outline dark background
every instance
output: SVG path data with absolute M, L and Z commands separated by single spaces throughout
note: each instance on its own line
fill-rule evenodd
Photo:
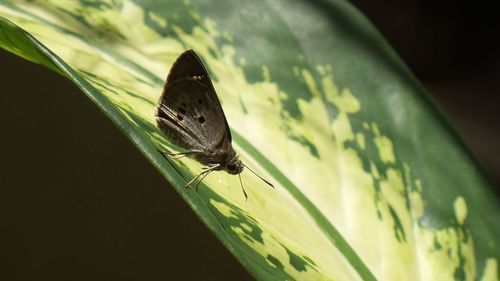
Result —
M 0 150 L 0 221 L 2 230 L 0 234 L 0 280 L 252 280 L 248 274 L 203 225 L 165 180 L 123 135 L 71 82 L 40 66 L 33 64 L 0 50 L 0 81 L 3 92 L 0 96 Z M 498 44 L 492 39 L 500 34 L 493 5 L 483 0 L 466 4 L 429 1 L 363 1 L 353 1 L 380 30 L 429 91 L 490 175 L 496 186 L 500 184 L 500 129 L 499 96 L 500 60 Z

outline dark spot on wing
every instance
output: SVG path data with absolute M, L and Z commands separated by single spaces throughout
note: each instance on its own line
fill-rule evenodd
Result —
M 202 105 L 201 104 L 204 102 L 200 99 L 198 99 L 198 104 Z
M 182 121 L 183 120 L 183 116 L 181 114 L 177 114 L 177 116 L 176 116 L 179 121 Z
M 199 118 L 198 116 L 198 122 L 199 120 L 200 124 L 203 124 L 206 120 L 204 116 L 200 116 Z

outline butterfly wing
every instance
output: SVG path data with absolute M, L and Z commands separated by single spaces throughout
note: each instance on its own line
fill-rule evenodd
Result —
M 199 150 L 212 150 L 218 148 L 223 148 L 231 145 L 231 137 L 228 124 L 209 76 L 199 57 L 191 49 L 181 54 L 174 64 L 167 78 L 163 93 L 158 103 L 157 118 L 158 126 L 171 142 L 183 148 L 190 150 L 194 149 Z

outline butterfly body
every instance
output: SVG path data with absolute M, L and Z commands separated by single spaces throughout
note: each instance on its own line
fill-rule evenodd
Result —
M 243 166 L 232 146 L 229 127 L 209 76 L 205 68 L 196 54 L 191 49 L 181 54 L 174 64 L 167 79 L 162 96 L 159 102 L 156 117 L 158 126 L 172 143 L 186 150 L 186 155 L 190 155 L 202 164 L 215 170 L 225 170 L 231 174 L 238 174 L 243 170 Z

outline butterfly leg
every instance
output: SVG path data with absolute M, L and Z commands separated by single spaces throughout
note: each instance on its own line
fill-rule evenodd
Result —
M 195 188 L 195 189 L 198 193 L 198 189 L 200 184 L 205 178 L 205 177 L 209 175 L 213 170 L 210 170 L 204 174 L 200 179 L 196 185 Z
M 184 152 L 172 153 L 159 150 L 158 150 L 163 156 L 167 156 L 174 159 L 178 159 L 186 156 L 192 154 L 200 153 L 202 151 L 198 150 L 189 150 Z
M 200 181 L 204 179 L 208 173 L 212 172 L 215 169 L 221 165 L 219 164 L 215 164 L 215 165 L 207 167 L 206 169 L 190 181 L 186 184 L 186 187 L 189 187 L 192 182 L 193 182 L 201 176 L 203 176 L 201 180 Z M 197 187 L 199 184 L 198 182 Z

